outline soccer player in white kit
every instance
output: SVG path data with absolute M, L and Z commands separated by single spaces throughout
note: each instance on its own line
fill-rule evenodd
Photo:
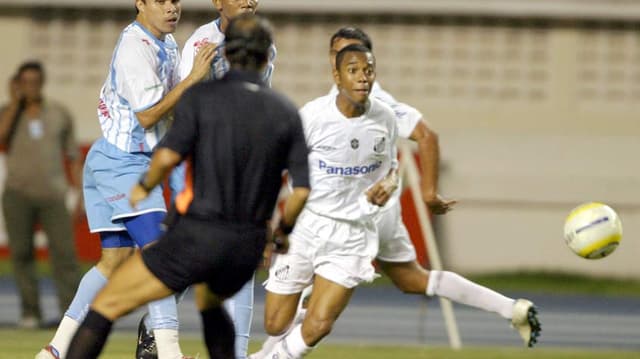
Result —
M 213 45 L 202 50 L 190 75 L 178 84 L 179 49 L 171 33 L 175 32 L 181 13 L 180 1 L 136 0 L 137 19 L 123 30 L 114 51 L 107 78 L 102 88 L 97 112 L 103 136 L 92 145 L 85 164 L 83 182 L 85 206 L 91 232 L 100 234 L 102 250 L 100 261 L 84 275 L 74 298 L 49 345 L 37 354 L 36 358 L 65 358 L 71 339 L 87 313 L 90 303 L 114 271 L 133 251 L 135 245 L 141 248 L 157 239 L 161 233 L 160 225 L 166 211 L 161 189 L 156 190 L 145 204 L 135 209 L 128 204 L 128 193 L 148 167 L 151 152 L 166 130 L 169 120 L 168 115 L 184 91 L 207 75 L 214 51 Z M 175 359 L 183 357 L 178 344 L 178 326 L 176 305 L 173 296 L 149 304 L 152 327 L 156 332 L 161 358 Z
M 369 95 L 375 79 L 375 61 L 371 52 L 361 44 L 343 48 L 337 55 L 333 76 L 339 90 L 337 94 L 330 94 L 309 102 L 300 110 L 309 152 L 311 192 L 306 205 L 289 237 L 290 247 L 288 254 L 276 256 L 270 269 L 265 304 L 265 330 L 271 335 L 277 335 L 285 331 L 293 318 L 302 290 L 313 282 L 315 288 L 303 323 L 296 326 L 267 354 L 268 358 L 299 358 L 309 353 L 320 340 L 329 333 L 333 324 L 348 303 L 355 288 L 359 283 L 372 281 L 376 275 L 371 263 L 378 250 L 377 235 L 373 217 L 397 187 L 396 132 L 395 116 L 390 107 Z
M 535 309 L 530 301 L 523 299 L 514 300 L 470 281 L 453 272 L 445 271 L 427 271 L 417 262 L 415 250 L 401 216 L 401 208 L 399 198 L 402 192 L 398 190 L 374 218 L 379 236 L 379 248 L 376 259 L 380 269 L 390 277 L 396 287 L 405 293 L 431 296 L 436 295 L 446 297 L 454 301 L 488 311 L 495 312 L 511 322 L 512 326 L 518 331 L 526 346 L 531 347 L 536 343 L 540 328 Z M 422 114 L 417 109 L 397 101 L 375 81 L 370 95 L 389 105 L 395 112 L 398 130 L 398 136 L 415 141 L 418 145 L 418 151 L 422 169 L 421 188 L 423 200 L 433 214 L 445 214 L 456 202 L 444 199 L 437 192 L 439 157 L 437 134 L 431 130 L 422 118 Z M 359 44 L 371 49 L 373 45 L 368 35 L 358 28 L 345 27 L 338 30 L 330 39 L 330 65 L 335 68 L 335 56 L 344 47 L 355 44 Z M 278 337 L 271 337 L 266 340 L 261 350 L 251 355 L 251 359 L 263 358 L 280 339 L 282 335 Z M 305 316 L 304 299 L 311 294 L 311 287 L 304 290 L 293 324 L 301 322 Z M 335 85 L 329 93 L 338 92 Z
M 185 43 L 179 68 L 181 78 L 187 77 L 192 68 L 195 57 L 202 47 L 208 44 L 216 45 L 216 53 L 212 62 L 209 78 L 221 78 L 229 69 L 229 65 L 224 56 L 224 32 L 228 26 L 230 20 L 243 13 L 255 13 L 258 6 L 258 0 L 214 0 L 213 2 L 219 14 L 218 18 L 197 28 Z M 224 302 L 225 306 L 233 320 L 236 333 L 236 348 L 235 352 L 238 359 L 246 359 L 253 313 L 254 293 L 254 277 L 235 295 Z M 263 82 L 270 85 L 273 72 L 276 49 L 272 44 L 270 51 L 268 63 L 263 72 Z M 203 285 L 195 285 L 196 304 L 200 308 L 207 297 L 207 288 Z

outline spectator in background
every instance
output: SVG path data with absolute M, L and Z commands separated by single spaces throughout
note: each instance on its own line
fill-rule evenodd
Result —
M 17 326 L 24 328 L 37 328 L 42 321 L 35 261 L 34 240 L 35 224 L 40 223 L 47 236 L 53 277 L 57 291 L 60 314 L 64 312 L 72 300 L 80 278 L 80 274 L 73 237 L 71 214 L 66 205 L 66 196 L 69 186 L 66 175 L 64 162 L 67 158 L 71 164 L 71 185 L 78 189 L 80 184 L 81 159 L 75 137 L 72 118 L 68 110 L 62 105 L 44 98 L 42 91 L 45 80 L 43 65 L 35 61 L 22 63 L 10 84 L 10 102 L 0 110 L 0 142 L 6 147 L 6 159 L 7 175 L 2 202 L 13 269 L 21 299 L 21 318 Z

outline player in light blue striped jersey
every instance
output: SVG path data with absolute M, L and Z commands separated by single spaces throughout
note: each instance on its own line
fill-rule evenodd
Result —
M 180 53 L 172 34 L 176 29 L 181 13 L 180 0 L 136 0 L 137 19 L 123 30 L 115 47 L 106 80 L 100 92 L 98 116 L 103 136 L 92 145 L 86 160 L 83 177 L 85 207 L 91 232 L 99 233 L 102 247 L 101 258 L 83 277 L 73 301 L 64 316 L 51 342 L 35 358 L 65 358 L 71 339 L 87 312 L 91 302 L 120 263 L 130 255 L 136 245 L 141 248 L 158 238 L 166 211 L 161 189 L 156 189 L 147 200 L 134 209 L 129 205 L 128 194 L 148 168 L 152 150 L 164 134 L 168 126 L 171 111 L 184 91 L 207 75 L 214 53 L 214 46 L 203 47 L 195 59 L 192 71 L 179 83 L 178 68 Z M 152 327 L 156 335 L 160 358 L 183 358 L 178 342 L 178 325 L 175 298 L 169 297 L 149 304 Z M 137 353 L 135 357 L 144 358 L 144 354 Z

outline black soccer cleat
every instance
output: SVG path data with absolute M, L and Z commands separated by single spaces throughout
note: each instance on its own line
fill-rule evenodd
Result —
M 145 314 L 141 319 L 138 328 L 138 337 L 136 351 L 136 359 L 158 359 L 157 347 L 153 333 L 148 331 L 144 322 L 148 314 Z

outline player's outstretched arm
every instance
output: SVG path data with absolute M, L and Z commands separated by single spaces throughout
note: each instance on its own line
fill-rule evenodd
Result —
M 216 49 L 215 44 L 209 44 L 202 47 L 196 56 L 193 67 L 189 75 L 177 85 L 164 97 L 158 103 L 146 110 L 136 113 L 136 117 L 143 128 L 148 129 L 154 125 L 166 114 L 172 110 L 182 95 L 188 88 L 202 80 L 210 71 L 211 62 L 215 54 Z
M 416 125 L 409 138 L 418 144 L 418 152 L 421 168 L 421 191 L 423 200 L 432 213 L 437 214 L 443 214 L 451 210 L 456 201 L 442 198 L 438 193 L 438 182 L 439 176 L 440 156 L 438 135 L 431 129 L 427 125 L 422 119 Z

